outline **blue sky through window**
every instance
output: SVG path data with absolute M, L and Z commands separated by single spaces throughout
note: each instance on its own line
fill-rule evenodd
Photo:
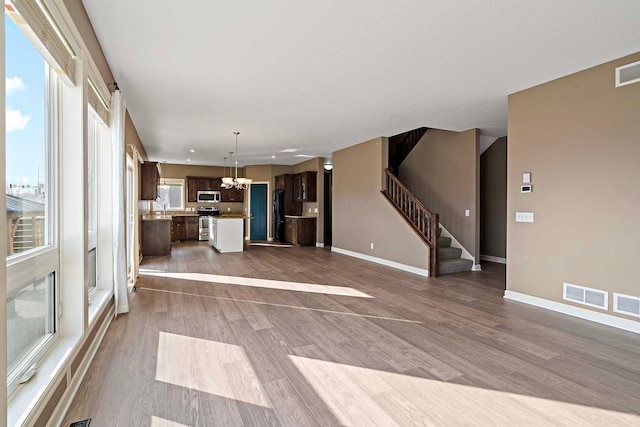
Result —
M 5 14 L 6 109 L 6 184 L 24 184 L 36 186 L 39 174 L 40 183 L 44 182 L 45 166 L 45 64 L 42 57 L 20 30 Z

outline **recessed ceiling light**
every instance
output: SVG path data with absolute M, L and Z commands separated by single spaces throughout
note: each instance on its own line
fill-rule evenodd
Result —
M 187 159 L 188 162 L 192 161 L 190 160 L 192 159 Z
M 272 155 L 271 158 L 274 159 L 277 157 L 274 155 Z
M 192 153 L 193 153 L 197 150 L 193 149 L 188 150 Z
M 280 151 L 286 153 L 296 152 L 299 150 L 294 148 L 293 148 L 290 148 L 286 149 Z
M 303 154 L 299 154 L 294 156 L 296 157 L 311 158 L 315 156 Z

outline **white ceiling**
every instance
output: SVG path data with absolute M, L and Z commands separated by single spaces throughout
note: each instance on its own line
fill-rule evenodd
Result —
M 478 126 L 486 136 L 505 136 L 507 127 L 507 94 L 512 93 L 640 50 L 640 0 L 427 0 L 399 1 L 377 0 L 214 1 L 120 0 L 98 1 L 82 0 L 125 100 L 129 111 L 150 159 L 179 163 L 222 165 L 222 157 L 233 148 L 233 131 L 239 130 L 240 164 L 293 164 L 305 160 L 296 154 L 329 157 L 333 151 L 379 136 L 389 136 L 422 126 L 460 131 Z M 290 147 L 300 150 L 294 153 L 281 153 Z

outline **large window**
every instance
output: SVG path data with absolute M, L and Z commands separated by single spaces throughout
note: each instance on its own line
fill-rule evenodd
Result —
M 56 102 L 58 78 L 49 68 L 42 57 L 14 23 L 5 15 L 6 69 L 6 175 L 7 279 L 7 330 L 8 386 L 10 394 L 22 382 L 28 379 L 28 374 L 57 338 L 58 265 L 57 223 L 56 196 L 57 192 L 56 163 L 57 153 L 52 123 L 56 123 Z
M 51 201 L 50 193 L 51 185 L 50 148 L 46 137 L 47 115 L 45 87 L 47 67 L 44 60 L 11 20 L 5 17 L 6 36 L 6 191 L 7 253 L 10 257 L 52 244 L 50 221 Z
M 154 210 L 185 210 L 184 201 L 184 179 L 178 179 L 164 178 L 160 180 L 162 184 L 158 186 L 158 201 L 154 202 Z

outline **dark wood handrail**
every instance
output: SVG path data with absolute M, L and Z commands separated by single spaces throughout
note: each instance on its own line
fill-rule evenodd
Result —
M 434 277 L 438 275 L 438 264 L 437 260 L 438 242 L 439 215 L 431 212 L 407 187 L 403 185 L 388 167 L 385 171 L 386 176 L 385 183 L 385 187 L 382 193 L 392 204 L 430 249 L 430 253 L 428 266 L 429 276 Z

